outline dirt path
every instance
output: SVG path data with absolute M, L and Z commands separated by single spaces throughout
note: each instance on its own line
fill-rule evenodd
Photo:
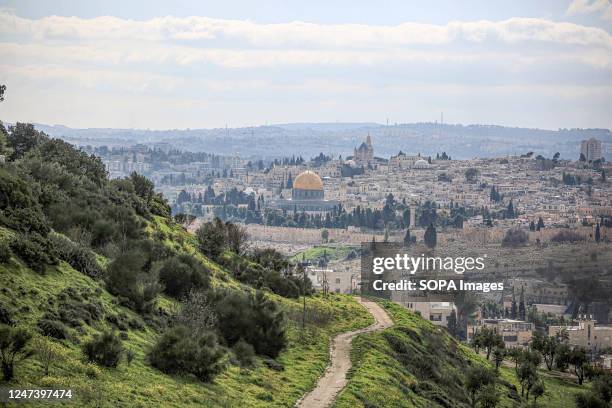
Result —
M 351 344 L 353 338 L 359 334 L 385 329 L 393 325 L 391 318 L 377 303 L 361 299 L 357 300 L 372 314 L 375 320 L 374 324 L 365 328 L 339 334 L 333 339 L 330 350 L 331 363 L 326 370 L 324 376 L 319 379 L 315 388 L 301 399 L 297 402 L 296 406 L 300 408 L 325 408 L 331 406 L 335 398 L 346 385 L 348 381 L 346 375 L 351 366 L 350 356 Z

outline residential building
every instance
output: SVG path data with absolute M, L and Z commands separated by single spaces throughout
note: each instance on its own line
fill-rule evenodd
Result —
M 532 339 L 534 327 L 533 324 L 521 320 L 507 319 L 481 319 L 474 325 L 468 324 L 467 331 L 467 340 L 471 341 L 477 333 L 482 327 L 487 327 L 494 330 L 496 333 L 501 335 L 505 344 L 506 348 L 521 347 L 528 346 Z
M 601 141 L 594 138 L 589 138 L 591 139 L 581 141 L 581 155 L 583 155 L 588 162 L 599 160 L 602 158 L 602 145 Z
M 567 332 L 569 338 L 568 343 L 573 346 L 583 347 L 590 350 L 599 350 L 607 348 L 612 348 L 612 326 L 597 326 L 593 316 L 589 314 L 580 314 L 577 321 L 577 325 L 557 326 L 549 326 L 549 335 L 553 336 L 563 331 Z

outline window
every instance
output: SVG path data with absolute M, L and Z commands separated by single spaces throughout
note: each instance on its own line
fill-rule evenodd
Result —
M 341 279 L 340 278 L 336 278 L 335 281 L 336 284 L 340 284 L 341 283 Z

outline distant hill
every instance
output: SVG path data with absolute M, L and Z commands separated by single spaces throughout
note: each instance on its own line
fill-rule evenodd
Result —
M 409 154 L 434 155 L 443 150 L 458 160 L 476 157 L 495 157 L 524 153 L 530 151 L 550 157 L 559 151 L 562 158 L 578 159 L 581 140 L 594 137 L 603 141 L 603 154 L 609 156 L 612 151 L 612 134 L 609 129 L 569 129 L 549 130 L 487 125 L 472 125 L 424 123 L 401 124 L 388 126 L 372 123 L 293 123 L 257 127 L 204 129 L 158 130 L 90 128 L 92 129 L 75 129 L 57 125 L 51 126 L 38 123 L 37 128 L 54 137 L 61 138 L 77 145 L 95 145 L 124 146 L 138 144 L 170 143 L 177 148 L 188 151 L 205 151 L 211 153 L 226 155 L 238 154 L 244 157 L 272 158 L 299 154 L 305 157 L 311 157 L 321 153 L 346 156 L 370 134 L 372 138 L 376 156 L 387 157 L 401 150 Z

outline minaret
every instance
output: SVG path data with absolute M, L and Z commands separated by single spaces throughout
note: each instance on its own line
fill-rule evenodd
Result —
M 371 138 L 369 133 L 368 133 L 366 141 L 367 146 L 371 149 L 372 147 L 372 143 Z

